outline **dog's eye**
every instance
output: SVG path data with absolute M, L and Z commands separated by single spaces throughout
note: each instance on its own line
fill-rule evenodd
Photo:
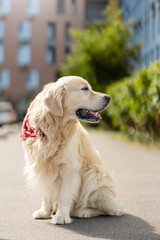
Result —
M 90 89 L 86 86 L 84 87 L 80 90 L 87 91 Z

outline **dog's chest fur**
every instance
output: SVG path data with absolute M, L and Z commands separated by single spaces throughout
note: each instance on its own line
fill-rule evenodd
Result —
M 71 171 L 78 171 L 81 167 L 81 163 L 79 157 L 79 138 L 77 129 L 79 123 L 75 122 L 69 123 L 63 128 L 63 134 L 59 132 L 56 137 L 60 141 L 51 141 L 48 139 L 44 139 L 39 138 L 35 139 L 28 139 L 24 142 L 26 166 L 25 167 L 25 172 L 29 180 L 31 180 L 31 184 L 35 183 L 36 184 L 41 187 L 43 191 L 50 188 L 53 189 L 60 189 L 63 173 L 67 168 Z

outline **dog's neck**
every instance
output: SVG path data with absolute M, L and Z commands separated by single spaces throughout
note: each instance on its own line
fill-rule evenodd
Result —
M 77 119 L 70 119 L 66 117 L 63 116 L 61 117 L 56 116 L 49 111 L 48 110 L 44 112 L 33 112 L 33 111 L 26 113 L 30 115 L 30 123 L 31 125 L 35 130 L 40 129 L 42 130 L 47 137 L 48 138 L 52 138 L 56 136 L 59 137 L 62 135 L 65 130 L 65 129 L 72 134 L 73 131 L 78 121 Z

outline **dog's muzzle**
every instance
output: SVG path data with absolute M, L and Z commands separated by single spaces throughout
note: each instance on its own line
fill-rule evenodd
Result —
M 76 114 L 79 119 L 84 121 L 91 122 L 97 122 L 101 119 L 102 119 L 99 113 L 97 113 L 105 109 L 108 105 L 110 101 L 110 96 L 106 95 L 103 98 L 102 105 L 103 105 L 100 109 L 96 110 L 84 108 L 80 108 L 76 110 Z

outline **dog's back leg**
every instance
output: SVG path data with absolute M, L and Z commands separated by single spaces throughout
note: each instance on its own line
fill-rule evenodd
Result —
M 122 205 L 120 202 L 114 195 L 111 191 L 104 187 L 105 188 L 101 188 L 90 194 L 89 199 L 89 206 L 92 208 L 97 209 L 104 214 L 101 215 L 112 215 L 119 216 L 123 214 L 124 210 Z
M 98 216 L 103 215 L 105 214 L 101 211 L 97 209 L 89 208 L 83 208 L 85 209 L 80 209 L 75 215 L 75 217 L 82 218 L 89 218 Z

